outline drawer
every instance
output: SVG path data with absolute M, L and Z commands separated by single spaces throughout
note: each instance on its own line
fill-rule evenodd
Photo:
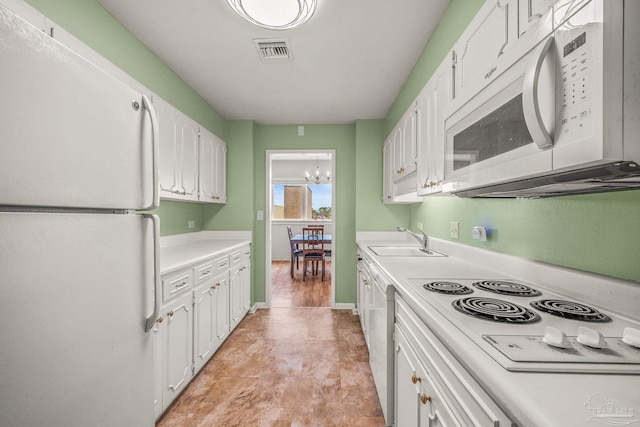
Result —
M 167 301 L 178 295 L 182 294 L 182 293 L 192 289 L 193 281 L 193 273 L 191 269 L 188 269 L 168 276 L 162 280 L 163 294 L 163 300 Z
M 214 274 L 219 274 L 229 270 L 230 263 L 229 262 L 230 257 L 229 254 L 225 254 L 214 258 L 213 262 L 214 270 Z
M 231 268 L 232 268 L 241 264 L 243 259 L 243 251 L 240 249 L 231 252 L 229 257 L 230 259 L 230 264 Z
M 195 285 L 197 285 L 211 277 L 215 276 L 215 271 L 214 260 L 212 259 L 200 264 L 193 268 L 193 272 Z
M 236 266 L 250 262 L 251 254 L 251 248 L 249 244 L 237 250 L 232 251 L 230 254 L 230 264 L 231 268 L 236 267 Z

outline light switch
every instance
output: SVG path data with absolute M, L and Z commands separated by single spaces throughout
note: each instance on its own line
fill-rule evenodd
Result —
M 264 219 L 264 211 L 260 210 L 258 211 L 257 212 L 257 220 L 259 221 L 263 221 Z

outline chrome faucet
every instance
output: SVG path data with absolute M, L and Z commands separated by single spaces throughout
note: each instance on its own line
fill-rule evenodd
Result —
M 419 230 L 422 235 L 415 233 L 410 230 L 401 227 L 397 227 L 396 230 L 400 232 L 406 232 L 413 236 L 415 239 L 419 241 L 422 247 L 421 249 L 423 252 L 430 253 L 429 246 L 429 237 L 421 230 Z

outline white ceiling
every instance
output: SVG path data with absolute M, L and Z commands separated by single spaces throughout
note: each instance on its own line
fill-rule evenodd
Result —
M 227 120 L 251 119 L 263 124 L 332 124 L 351 123 L 357 119 L 383 119 L 418 59 L 450 0 L 318 0 L 318 9 L 309 22 L 294 30 L 274 31 L 255 27 L 235 14 L 225 0 L 99 0 L 101 4 L 196 91 Z M 282 38 L 288 38 L 294 57 L 293 61 L 273 61 L 261 60 L 252 40 L 256 38 Z

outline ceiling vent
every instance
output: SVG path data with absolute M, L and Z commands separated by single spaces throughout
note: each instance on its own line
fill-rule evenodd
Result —
M 288 39 L 285 38 L 281 39 L 252 39 L 262 60 L 292 60 L 293 56 Z

